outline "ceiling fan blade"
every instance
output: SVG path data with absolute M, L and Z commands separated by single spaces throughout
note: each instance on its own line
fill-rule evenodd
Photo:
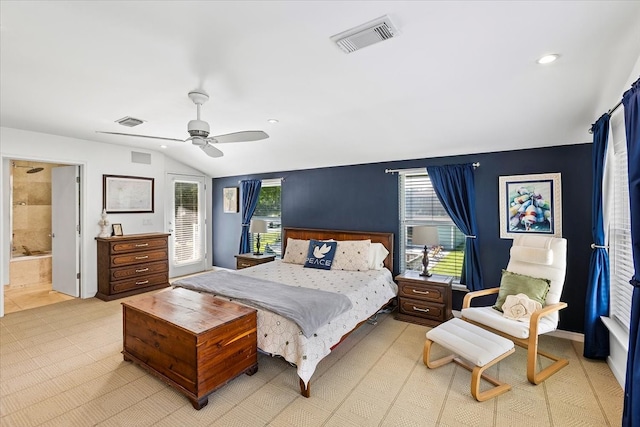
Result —
M 97 131 L 96 132 L 96 133 L 109 134 L 113 135 L 126 136 L 137 137 L 141 138 L 156 139 L 173 141 L 184 142 L 184 140 L 180 139 L 162 137 L 133 134 L 115 132 Z
M 219 143 L 245 142 L 252 141 L 260 140 L 264 139 L 269 138 L 269 135 L 262 131 L 243 131 L 222 135 L 212 137 Z
M 223 152 L 219 150 L 212 145 L 208 143 L 199 147 L 209 156 L 215 158 L 221 157 L 224 155 Z

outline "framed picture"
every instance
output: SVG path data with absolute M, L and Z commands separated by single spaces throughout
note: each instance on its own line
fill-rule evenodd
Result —
M 103 207 L 107 213 L 154 213 L 154 179 L 141 177 L 113 175 L 103 175 Z
M 561 173 L 556 173 L 543 174 L 506 176 L 499 177 L 500 238 L 513 238 L 518 234 L 526 233 L 543 234 L 562 238 Z
M 228 187 L 223 189 L 223 202 L 224 206 L 223 209 L 225 213 L 236 213 L 239 211 L 238 196 L 238 187 Z
M 112 225 L 113 231 L 113 236 L 123 236 L 122 224 L 114 224 Z

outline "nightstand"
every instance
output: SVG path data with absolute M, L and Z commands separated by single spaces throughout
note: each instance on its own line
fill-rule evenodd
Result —
M 266 254 L 256 255 L 252 253 L 247 253 L 245 254 L 241 254 L 235 255 L 236 259 L 236 268 L 237 270 L 245 268 L 252 267 L 257 265 L 274 261 L 276 255 L 270 254 Z
M 398 284 L 398 311 L 396 319 L 426 326 L 436 326 L 452 318 L 452 290 L 451 285 L 453 277 L 434 274 L 430 277 L 420 276 L 418 271 L 407 271 L 403 274 L 399 275 L 395 278 Z

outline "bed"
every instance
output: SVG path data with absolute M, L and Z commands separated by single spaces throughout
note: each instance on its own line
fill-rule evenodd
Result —
M 283 228 L 282 244 L 283 259 L 288 243 L 297 244 L 310 239 L 323 240 L 347 241 L 370 240 L 372 244 L 381 244 L 388 252 L 379 268 L 364 271 L 306 268 L 302 265 L 278 260 L 225 274 L 240 275 L 239 280 L 266 280 L 266 284 L 282 284 L 295 288 L 306 288 L 340 294 L 351 302 L 351 307 L 316 329 L 313 333 L 291 320 L 244 299 L 235 299 L 218 290 L 204 290 L 222 297 L 257 308 L 258 347 L 261 352 L 281 357 L 296 367 L 299 378 L 301 394 L 306 397 L 310 397 L 310 380 L 319 362 L 355 329 L 394 300 L 397 294 L 397 287 L 392 278 L 393 252 L 393 233 L 387 233 L 292 228 Z M 198 278 L 200 284 L 225 277 L 214 272 L 175 281 L 173 285 L 203 292 L 202 286 L 194 286 L 194 278 Z

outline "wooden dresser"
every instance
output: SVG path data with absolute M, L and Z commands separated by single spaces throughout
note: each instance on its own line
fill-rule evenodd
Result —
M 420 276 L 419 272 L 413 271 L 408 271 L 394 278 L 398 284 L 398 311 L 396 315 L 396 319 L 428 326 L 436 326 L 452 318 L 452 295 L 451 285 L 453 277 L 434 274 L 430 277 Z
M 122 303 L 123 309 L 124 360 L 132 361 L 188 397 L 194 408 L 199 409 L 208 404 L 208 395 L 242 373 L 253 375 L 258 370 L 257 351 L 257 321 L 255 309 L 217 298 L 210 294 L 201 293 L 181 288 L 176 288 L 128 300 Z
M 237 270 L 250 267 L 261 264 L 269 262 L 274 261 L 276 255 L 270 254 L 272 255 L 266 254 L 257 255 L 250 253 L 235 255 L 236 259 L 236 268 Z
M 169 286 L 168 277 L 168 233 L 149 233 L 103 238 L 97 237 L 98 289 L 96 297 L 107 301 Z

